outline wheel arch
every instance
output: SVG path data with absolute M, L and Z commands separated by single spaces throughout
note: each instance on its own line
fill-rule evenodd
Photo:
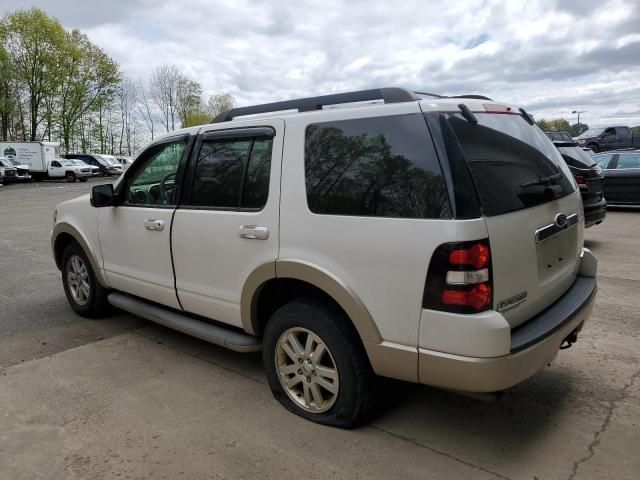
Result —
M 319 266 L 303 260 L 293 259 L 283 259 L 259 266 L 248 278 L 243 289 L 241 301 L 241 316 L 243 328 L 246 332 L 255 335 L 260 335 L 266 322 L 264 317 L 272 312 L 264 312 L 264 305 L 265 295 L 269 296 L 273 294 L 275 290 L 288 292 L 292 291 L 313 294 L 324 295 L 330 299 L 345 312 L 363 342 L 381 343 L 382 338 L 378 329 L 369 312 L 357 295 L 348 285 L 331 272 Z M 277 298 L 271 308 L 278 307 L 286 298 L 286 294 L 284 299 Z
M 74 227 L 67 223 L 57 223 L 54 228 L 51 237 L 51 245 L 56 265 L 59 270 L 63 269 L 62 261 L 62 257 L 65 249 L 71 242 L 76 241 L 82 248 L 90 262 L 97 281 L 103 288 L 108 288 L 108 284 L 105 278 L 97 260 L 89 247 L 88 243 L 82 234 Z

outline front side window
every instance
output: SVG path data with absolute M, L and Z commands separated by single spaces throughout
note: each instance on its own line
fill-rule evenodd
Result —
M 184 152 L 186 144 L 184 140 L 176 142 L 164 143 L 152 147 L 144 153 L 140 168 L 126 181 L 125 194 L 125 204 L 133 205 L 137 204 L 142 205 L 162 206 L 175 204 L 176 182 L 176 174 Z
M 307 126 L 305 140 L 305 177 L 308 207 L 314 213 L 322 214 L 412 218 L 450 218 L 450 207 L 445 185 L 432 141 L 424 119 L 420 114 L 402 115 L 317 123 Z
M 242 139 L 220 139 L 204 140 L 198 156 L 191 192 L 191 204 L 196 206 L 233 209 L 237 208 L 260 209 L 266 204 L 268 194 L 273 142 L 271 138 L 246 138 Z

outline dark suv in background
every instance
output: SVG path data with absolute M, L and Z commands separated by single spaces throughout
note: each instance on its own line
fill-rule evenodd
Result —
M 604 178 L 602 168 L 596 164 L 596 161 L 583 150 L 575 141 L 552 141 L 561 154 L 572 173 L 580 189 L 585 215 L 585 228 L 602 223 L 606 215 L 606 208 L 607 204 L 604 195 L 603 184 Z M 548 132 L 546 135 L 553 139 Z
M 64 158 L 71 159 L 76 159 L 81 160 L 90 165 L 95 166 L 99 168 L 102 175 L 109 176 L 120 175 L 122 172 L 122 167 L 119 165 L 114 165 L 104 160 L 100 155 L 96 154 L 72 153 L 64 154 Z

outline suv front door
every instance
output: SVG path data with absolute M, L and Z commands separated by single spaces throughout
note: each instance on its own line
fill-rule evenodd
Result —
M 99 209 L 98 230 L 105 274 L 112 288 L 175 308 L 180 308 L 175 293 L 170 241 L 171 223 L 177 200 L 179 180 L 188 150 L 189 137 L 184 135 L 167 139 L 150 147 L 142 153 L 136 169 L 131 169 L 117 188 L 118 206 Z
M 248 277 L 256 269 L 264 265 L 274 270 L 279 248 L 279 215 L 280 177 L 284 124 L 282 120 L 260 121 L 260 126 L 222 130 L 206 127 L 201 132 L 187 170 L 184 186 L 184 199 L 175 214 L 172 232 L 172 241 L 177 293 L 182 306 L 187 311 L 236 326 L 241 326 L 241 293 Z

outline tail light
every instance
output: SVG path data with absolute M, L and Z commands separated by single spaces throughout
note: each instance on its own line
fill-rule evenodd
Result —
M 438 247 L 431 258 L 423 298 L 423 308 L 458 313 L 476 313 L 490 309 L 492 304 L 492 275 L 490 246 L 487 238 L 479 241 L 446 243 Z
M 586 182 L 584 177 L 580 175 L 574 175 L 575 180 L 578 185 L 586 185 Z

